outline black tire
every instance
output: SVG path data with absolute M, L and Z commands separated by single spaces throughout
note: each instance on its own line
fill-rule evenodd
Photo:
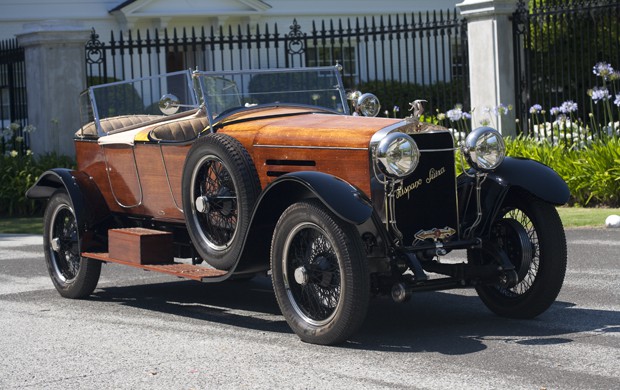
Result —
M 512 288 L 488 285 L 479 286 L 475 289 L 485 305 L 492 311 L 501 316 L 512 318 L 533 318 L 547 310 L 556 299 L 562 286 L 566 270 L 567 258 L 566 241 L 563 226 L 555 207 L 531 195 L 516 193 L 506 199 L 492 230 L 492 238 L 506 254 L 515 267 L 518 275 L 518 283 Z M 477 253 L 477 261 L 487 262 L 492 261 Z
M 370 294 L 369 277 L 365 254 L 356 227 L 341 220 L 317 201 L 308 201 L 294 204 L 283 213 L 276 226 L 273 237 L 271 251 L 272 280 L 275 294 L 283 315 L 294 332 L 305 342 L 327 345 L 343 342 L 360 327 L 366 316 Z
M 49 200 L 44 213 L 44 252 L 49 274 L 55 287 L 61 296 L 68 298 L 83 298 L 89 296 L 96 287 L 100 276 L 101 266 L 101 261 L 81 257 L 81 243 L 75 214 L 69 196 L 63 191 L 56 191 Z
M 247 151 L 236 139 L 224 134 L 210 134 L 197 140 L 190 150 L 184 165 L 182 181 L 183 195 L 183 209 L 189 234 L 198 253 L 208 264 L 219 269 L 229 269 L 235 264 L 241 252 L 243 240 L 249 225 L 252 211 L 260 192 L 260 184 L 255 167 Z

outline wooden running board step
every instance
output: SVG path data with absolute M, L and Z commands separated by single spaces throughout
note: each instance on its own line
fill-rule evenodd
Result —
M 130 266 L 146 270 L 169 274 L 179 277 L 200 281 L 204 279 L 208 279 L 221 277 L 227 274 L 227 271 L 220 270 L 207 267 L 174 262 L 167 264 L 141 264 L 134 262 L 111 258 L 108 253 L 99 253 L 85 252 L 81 255 L 87 258 L 99 260 L 106 262 L 121 264 Z

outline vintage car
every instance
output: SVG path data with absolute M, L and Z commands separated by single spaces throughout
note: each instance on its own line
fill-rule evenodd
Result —
M 565 203 L 570 196 L 566 184 L 553 170 L 535 161 L 506 157 L 502 136 L 490 127 L 475 128 L 458 147 L 450 130 L 418 122 L 422 102 L 412 102 L 412 115 L 404 119 L 378 118 L 379 102 L 374 95 L 345 90 L 338 66 L 332 67 L 218 72 L 186 71 L 90 87 L 81 97 L 82 127 L 74 134 L 77 170 L 56 168 L 44 173 L 26 195 L 32 199 L 48 199 L 44 217 L 44 251 L 49 273 L 58 292 L 66 298 L 87 298 L 97 286 L 102 263 L 116 263 L 205 282 L 249 279 L 261 273 L 271 276 L 276 299 L 288 324 L 304 342 L 330 344 L 346 341 L 364 322 L 371 297 L 385 294 L 402 303 L 419 291 L 474 288 L 486 306 L 501 317 L 529 318 L 539 315 L 555 301 L 563 283 L 567 258 L 564 229 L 554 206 Z M 467 170 L 457 172 L 457 155 L 467 161 Z M 461 249 L 461 261 L 451 259 Z

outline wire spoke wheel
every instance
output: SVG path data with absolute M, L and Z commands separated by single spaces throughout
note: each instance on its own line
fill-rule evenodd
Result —
M 313 224 L 305 223 L 299 225 L 292 230 L 289 236 L 283 259 L 284 276 L 288 291 L 289 297 L 297 313 L 309 323 L 316 325 L 326 324 L 333 316 L 340 301 L 341 285 L 341 271 L 337 255 L 332 244 L 321 229 Z M 300 278 L 298 273 L 304 273 L 305 277 Z
M 69 206 L 64 204 L 56 208 L 52 216 L 51 229 L 51 234 L 49 238 L 49 254 L 52 259 L 52 263 L 57 274 L 60 279 L 66 282 L 72 281 L 77 276 L 80 265 L 80 258 L 77 227 L 76 221 L 72 211 Z
M 88 259 L 81 257 L 81 242 L 77 219 L 70 198 L 64 191 L 59 190 L 52 195 L 46 207 L 44 215 L 44 232 L 43 245 L 48 271 L 56 289 L 63 296 L 69 298 L 82 298 L 91 294 L 96 287 L 100 276 L 101 262 L 97 260 Z
M 228 170 L 220 159 L 215 156 L 205 156 L 196 167 L 195 180 L 193 184 L 193 199 L 202 199 L 207 206 L 202 212 L 195 214 L 206 243 L 213 249 L 222 250 L 231 244 L 237 231 L 238 209 L 238 200 L 235 185 Z
M 369 277 L 365 254 L 357 229 L 351 224 L 340 219 L 316 200 L 307 200 L 292 205 L 286 209 L 279 219 L 273 234 L 271 253 L 272 279 L 275 293 L 281 310 L 288 324 L 303 341 L 319 344 L 336 344 L 344 341 L 361 326 L 366 315 L 370 291 Z
M 561 289 L 565 275 L 567 259 L 566 242 L 563 226 L 554 206 L 528 194 L 515 193 L 507 197 L 495 223 L 492 228 L 490 238 L 508 257 L 518 275 L 517 284 L 509 288 L 498 285 L 481 285 L 475 289 L 486 306 L 498 315 L 515 318 L 533 318 L 548 309 L 555 300 Z M 492 257 L 470 252 L 470 259 L 476 263 L 489 264 L 495 261 Z

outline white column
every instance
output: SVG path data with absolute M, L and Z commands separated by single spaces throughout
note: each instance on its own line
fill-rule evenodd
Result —
M 18 42 L 25 50 L 26 81 L 29 124 L 36 126 L 36 131 L 31 138 L 31 148 L 35 154 L 43 154 L 53 152 L 69 156 L 75 156 L 73 136 L 80 125 L 79 104 L 79 94 L 86 88 L 85 45 L 90 36 L 90 30 L 83 28 L 79 23 L 67 21 L 51 21 L 34 24 L 24 25 L 24 33 L 17 35 Z
M 490 117 L 484 111 L 484 107 L 496 107 L 500 104 L 515 106 L 514 53 L 512 22 L 509 18 L 516 9 L 517 0 L 466 0 L 456 5 L 467 22 L 470 89 L 471 104 L 474 109 L 472 120 L 474 128 L 480 126 L 480 122 Z M 516 135 L 515 113 L 513 109 L 507 115 L 493 116 L 491 122 L 503 135 Z

